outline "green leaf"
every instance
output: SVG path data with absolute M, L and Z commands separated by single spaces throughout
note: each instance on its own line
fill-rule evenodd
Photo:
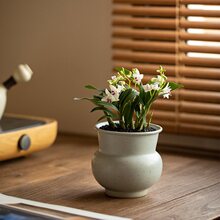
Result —
M 118 111 L 118 108 L 114 105 L 111 103 L 104 102 L 99 100 L 100 99 L 96 99 L 92 98 L 94 99 L 88 98 L 75 98 L 75 100 L 86 100 L 91 102 L 101 108 L 106 108 L 104 109 L 109 108 L 111 108 L 117 111 Z
M 94 99 L 84 97 L 82 98 L 74 98 L 75 101 L 82 100 L 92 101 Z
M 138 100 L 139 102 L 139 97 L 135 90 L 131 90 L 133 89 L 129 89 L 125 91 L 121 93 L 121 94 L 119 97 L 119 106 L 121 118 L 124 120 L 124 124 L 126 128 L 131 128 L 132 126 L 133 114 L 134 116 L 135 109 L 137 102 Z
M 102 96 L 100 96 L 95 95 L 94 94 L 93 99 L 99 101 L 102 99 Z
M 108 116 L 104 115 L 100 117 L 97 121 L 98 122 L 102 120 L 103 119 L 108 118 Z
M 124 68 L 124 74 L 126 75 L 130 75 L 131 73 L 131 71 L 129 70 Z
M 125 123 L 125 125 L 128 129 L 132 123 L 133 110 L 132 112 L 131 109 L 131 101 L 130 101 L 124 106 L 123 112 Z
M 156 70 L 156 72 L 160 73 L 162 77 L 165 76 L 166 78 L 165 74 L 166 70 L 167 69 L 163 68 L 164 67 L 160 65 L 159 67 L 160 68 Z
M 140 103 L 144 105 L 144 107 L 147 103 L 148 105 L 149 100 L 151 100 L 153 95 L 150 91 L 146 92 L 144 90 L 143 86 L 140 84 L 139 88 L 140 92 L 140 96 L 139 94 L 140 100 L 139 99 Z
M 120 73 L 127 75 L 130 75 L 131 73 L 131 71 L 127 69 L 126 69 L 123 67 L 117 67 L 114 69 Z
M 114 104 L 106 102 L 100 101 L 95 101 L 95 104 L 99 106 L 102 106 L 107 108 L 111 108 L 117 111 L 118 111 L 118 109 Z
M 91 85 L 86 85 L 85 87 L 86 89 L 99 90 L 97 88 Z
M 131 104 L 130 111 L 130 115 L 127 117 L 129 117 L 128 119 L 130 122 L 132 127 L 133 120 L 133 117 L 135 113 L 137 118 L 139 115 L 139 108 L 140 98 L 138 95 L 133 102 Z
M 149 102 L 152 98 L 152 96 L 157 93 L 153 92 L 153 95 L 152 95 L 150 91 L 147 92 L 145 92 L 144 101 L 145 106 L 148 102 L 149 104 Z
M 122 67 L 115 67 L 115 70 L 119 72 L 124 72 L 124 68 Z
M 109 110 L 104 110 L 104 112 L 112 118 L 114 119 L 118 119 L 118 115 Z
M 122 92 L 119 97 L 119 106 L 123 106 L 124 102 L 126 102 L 127 98 L 128 100 L 129 98 L 132 93 L 133 92 L 134 94 L 133 90 L 131 88 L 129 89 L 128 89 Z
M 136 118 L 139 118 L 141 110 L 140 105 L 140 103 L 138 103 L 135 105 L 135 109 L 134 109 L 136 116 Z
M 144 105 L 145 103 L 144 104 L 145 96 L 145 92 L 142 84 L 139 85 L 139 89 L 140 95 L 139 93 L 140 100 L 139 98 L 140 103 Z
M 92 109 L 91 112 L 97 111 L 100 110 L 106 113 L 106 115 L 110 116 L 112 118 L 116 118 L 119 116 L 110 110 L 104 107 L 96 107 Z
M 105 108 L 101 107 L 97 107 L 93 108 L 90 112 L 92 112 L 100 110 L 105 110 Z
M 169 87 L 170 85 L 171 90 L 180 89 L 178 88 L 182 88 L 185 87 L 181 84 L 173 82 L 169 82 Z
M 126 96 L 122 104 L 125 105 L 126 105 L 126 103 L 130 101 L 133 102 L 134 100 L 137 96 L 136 91 L 135 93 L 132 89 L 131 93 Z

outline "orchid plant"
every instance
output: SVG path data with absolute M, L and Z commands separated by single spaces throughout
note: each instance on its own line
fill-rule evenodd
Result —
M 174 82 L 168 82 L 165 74 L 166 70 L 162 66 L 156 71 L 160 74 L 150 80 L 146 84 L 142 84 L 143 74 L 140 74 L 139 70 L 136 68 L 129 70 L 122 67 L 116 69 L 117 73 L 108 80 L 109 88 L 103 89 L 98 89 L 91 85 L 84 86 L 88 89 L 96 90 L 97 94 L 90 98 L 75 98 L 75 100 L 79 100 L 83 99 L 91 101 L 95 106 L 91 111 L 92 112 L 101 110 L 104 114 L 98 121 L 105 119 L 108 121 L 109 126 L 113 129 L 119 127 L 126 131 L 147 131 L 150 125 L 152 118 L 151 106 L 155 100 L 161 97 L 169 99 L 171 91 L 182 87 L 182 85 Z M 116 123 L 115 120 L 119 120 Z

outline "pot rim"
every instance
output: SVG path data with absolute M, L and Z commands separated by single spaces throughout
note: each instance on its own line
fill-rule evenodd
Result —
M 129 135 L 127 136 L 133 135 L 137 136 L 138 135 L 151 135 L 156 134 L 162 132 L 163 128 L 159 125 L 151 123 L 149 124 L 152 126 L 157 130 L 153 131 L 139 132 L 126 132 L 112 131 L 101 129 L 99 128 L 107 124 L 109 123 L 106 121 L 102 122 L 100 122 L 95 125 L 95 129 L 99 132 L 112 134 L 117 135 L 126 135 L 124 136 Z M 118 121 L 113 121 L 116 122 L 120 122 Z

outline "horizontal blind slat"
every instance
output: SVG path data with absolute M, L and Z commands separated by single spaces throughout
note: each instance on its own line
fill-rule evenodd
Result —
M 123 51 L 122 51 L 114 51 L 113 56 L 113 60 L 122 60 L 131 61 L 144 62 L 148 62 L 164 64 L 166 63 L 169 64 L 174 64 L 175 62 L 175 55 L 173 54 L 154 53 L 135 52 Z
M 180 77 L 179 82 L 183 84 L 186 89 L 188 88 L 196 90 L 214 91 L 219 91 L 220 93 L 220 81 L 204 79 L 182 78 L 181 79 Z M 175 79 L 171 80 L 174 81 L 175 81 Z
M 183 31 L 179 33 L 179 36 L 181 40 L 191 40 L 206 41 L 220 41 L 220 34 L 198 34 L 183 32 Z
M 113 25 L 118 26 L 123 26 L 140 27 L 156 28 L 165 29 L 175 29 L 176 26 L 175 19 L 169 19 L 151 18 L 135 18 L 120 16 L 116 17 L 116 15 L 113 20 Z
M 173 111 L 166 111 L 154 110 L 153 113 L 153 120 L 157 120 L 170 121 L 175 121 L 176 117 L 175 116 L 175 112 Z
M 147 16 L 166 17 L 175 17 L 176 13 L 175 11 L 175 7 L 169 7 L 169 8 L 157 6 L 158 7 L 150 6 L 140 6 L 122 5 L 117 5 L 113 6 L 113 14 L 120 15 L 138 15 Z
M 174 100 L 165 100 L 159 99 L 161 100 L 157 100 L 153 105 L 153 109 L 157 109 L 170 111 L 174 111 L 176 106 L 178 106 L 180 111 L 180 112 L 193 113 L 207 114 L 214 115 L 220 115 L 220 106 L 219 104 L 207 103 L 202 103 L 186 101 L 181 101 L 177 102 Z
M 178 104 L 178 103 L 175 102 L 175 100 L 165 100 L 165 102 L 162 98 L 153 103 L 152 107 L 153 111 L 156 110 L 172 111 L 175 112 L 175 109 Z
M 176 133 L 194 135 L 198 136 L 211 137 L 219 137 L 220 129 L 220 127 L 218 126 L 199 125 L 192 124 L 186 123 L 179 123 L 179 125 L 180 126 L 176 127 L 176 123 L 172 122 L 164 122 L 159 120 L 155 120 L 152 122 L 162 126 L 164 130 L 164 132 Z
M 180 113 L 179 118 L 180 122 L 188 123 L 192 123 L 193 125 L 193 123 L 197 124 L 210 125 L 219 126 L 220 124 L 220 117 L 218 116 L 206 115 L 194 114 Z
M 179 70 L 179 74 L 182 76 L 196 78 L 200 79 L 204 78 L 213 79 L 220 79 L 220 69 L 216 68 L 205 68 L 193 67 L 187 66 L 189 67 L 180 67 Z
M 220 124 L 220 117 L 218 116 L 214 116 L 208 115 L 210 116 L 200 114 L 182 113 L 180 113 L 178 117 L 180 122 L 187 123 L 192 123 L 206 125 L 210 125 L 219 126 Z M 153 116 L 155 120 L 172 121 L 174 122 L 176 118 L 174 112 L 167 111 L 163 111 L 155 110 Z
M 220 22 L 218 21 L 214 22 L 214 21 L 209 22 L 207 21 L 208 22 L 202 21 L 194 21 L 180 20 L 179 23 L 181 28 L 193 28 L 208 29 L 220 29 Z
M 219 17 L 220 15 L 220 11 L 218 10 L 205 10 L 193 9 L 189 9 L 184 7 L 179 9 L 180 11 L 180 16 L 194 16 L 209 17 Z
M 170 19 L 166 18 L 160 19 L 162 18 L 138 18 L 122 16 L 115 16 L 113 20 L 113 25 L 120 26 L 121 26 L 142 27 L 166 29 L 175 29 L 176 27 L 176 23 L 175 19 Z M 193 28 L 212 29 L 220 29 L 220 23 L 219 21 L 213 22 L 215 21 L 210 22 L 200 21 L 194 21 L 180 20 L 179 23 L 181 28 Z
M 206 68 L 192 67 L 188 67 L 182 66 L 184 67 L 179 67 L 179 72 L 180 76 L 191 77 L 189 78 L 208 79 L 216 79 L 220 80 L 220 69 L 216 68 Z M 135 67 L 139 69 L 141 72 L 145 74 L 149 74 L 154 75 L 152 74 L 157 74 L 155 70 L 158 69 L 159 65 L 151 64 L 134 63 L 128 62 L 118 61 L 114 61 L 114 66 L 117 67 L 121 66 L 125 68 L 130 69 Z M 164 68 L 167 70 L 166 73 L 169 76 L 174 76 L 175 74 L 175 66 L 168 65 L 164 65 Z
M 174 41 L 175 39 L 175 31 L 171 31 L 163 30 L 164 31 L 158 30 L 144 30 L 138 29 L 124 28 L 120 28 L 117 27 L 113 28 L 113 36 L 120 37 L 130 38 L 145 39 L 159 40 Z
M 156 51 L 171 52 L 175 52 L 175 43 L 169 42 L 148 41 L 141 41 L 125 39 L 117 39 L 113 40 L 113 45 L 112 43 L 113 48 L 122 49 L 128 49 L 139 50 Z
M 140 70 L 141 73 L 146 74 L 155 75 L 157 74 L 156 69 L 160 68 L 158 64 L 149 64 L 135 63 L 123 61 L 114 61 L 113 64 L 114 67 L 119 67 L 121 66 L 125 68 L 130 69 L 134 68 L 134 67 Z M 164 65 L 164 67 L 166 70 L 166 75 L 169 76 L 174 76 L 175 74 L 175 66 L 168 65 Z
M 180 123 L 179 126 L 179 133 L 190 134 L 198 135 L 208 137 L 206 136 L 213 137 L 219 137 L 220 130 L 220 126 L 216 126 L 202 125 L 198 125 L 191 123 L 193 124 L 185 123 Z
M 184 5 L 191 4 L 200 4 L 215 5 L 219 5 L 220 4 L 219 0 L 198 0 L 200 1 L 196 0 L 181 0 L 181 4 L 186 4 Z
M 132 52 L 124 50 L 125 51 L 114 51 L 113 55 L 113 59 L 140 62 L 146 62 L 162 64 L 175 64 L 175 55 L 170 53 L 166 53 L 137 52 Z M 181 56 L 179 60 L 180 63 L 192 66 L 197 66 L 216 67 L 220 67 L 220 64 L 219 59 L 215 58 L 198 58 L 185 56 Z
M 220 67 L 220 62 L 218 58 L 203 58 L 195 57 L 181 56 L 179 60 L 180 63 L 183 64 L 192 66 L 211 67 Z
M 180 105 L 180 110 L 181 112 L 196 113 L 205 114 L 216 115 L 220 115 L 220 106 L 219 104 L 203 103 L 198 103 L 186 101 L 180 101 L 179 107 Z
M 179 91 L 173 91 L 171 97 L 170 95 L 170 100 L 175 100 L 175 94 L 178 93 L 180 100 L 185 101 L 196 102 L 200 103 L 204 103 L 209 104 L 207 103 L 219 104 L 220 102 L 220 92 L 210 91 L 205 91 L 197 90 L 199 91 L 187 89 L 183 89 Z
M 175 36 L 176 38 L 175 31 L 161 30 L 147 30 L 126 28 L 120 28 L 116 27 L 114 28 L 113 29 L 113 36 L 120 37 L 130 38 L 145 39 L 160 40 L 175 41 Z M 179 36 L 181 40 L 190 40 L 209 41 L 220 41 L 220 34 L 196 34 L 184 32 L 183 31 L 179 33 Z
M 185 43 L 179 43 L 179 50 L 183 52 L 194 52 L 209 53 L 220 53 L 220 46 L 199 46 L 189 45 Z
M 113 0 L 114 3 L 124 3 L 139 4 L 144 4 L 159 5 L 175 5 L 176 1 L 175 3 L 175 0 Z
M 112 44 L 113 48 L 122 49 L 144 50 L 152 51 L 171 52 L 175 52 L 176 43 L 172 42 L 168 42 L 150 41 L 139 40 L 123 39 L 114 39 Z M 192 52 L 211 53 L 220 53 L 220 46 L 199 46 L 189 45 L 185 43 L 180 43 L 179 46 L 179 50 L 185 52 Z
M 202 102 L 210 103 L 215 103 L 219 104 L 220 102 L 220 92 L 208 91 L 203 91 L 189 90 L 183 89 L 179 91 L 178 92 L 181 100 L 189 101 Z
M 178 80 L 179 83 L 183 84 L 185 89 L 201 90 L 204 91 L 219 91 L 220 93 L 220 81 L 205 79 L 186 78 L 179 77 Z M 145 83 L 146 83 L 154 76 L 150 75 L 145 75 L 143 81 Z M 174 77 L 168 77 L 168 80 L 171 81 L 176 81 L 176 78 Z
M 169 7 L 169 8 L 157 6 L 158 7 L 150 6 L 141 6 L 121 5 L 114 5 L 113 8 L 113 14 L 120 15 L 136 15 L 143 16 L 162 17 L 175 17 L 176 15 L 176 11 L 175 7 Z M 200 10 L 196 9 L 180 8 L 179 10 L 180 16 L 193 16 L 212 17 L 220 17 L 220 11 L 218 10 Z
M 153 119 L 152 123 L 157 124 L 163 127 L 163 132 L 173 133 L 177 133 L 178 132 L 177 130 L 176 123 L 171 121 L 172 122 L 159 120 L 157 119 Z

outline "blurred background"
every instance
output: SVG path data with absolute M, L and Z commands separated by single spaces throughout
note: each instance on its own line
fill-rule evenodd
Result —
M 111 71 L 111 1 L 105 0 L 95 0 L 91 1 L 85 0 L 20 0 L 16 1 L 12 0 L 0 0 L 0 82 L 2 82 L 13 73 L 18 64 L 23 63 L 27 63 L 32 69 L 34 73 L 32 80 L 28 83 L 18 85 L 8 92 L 8 100 L 6 112 L 48 117 L 56 118 L 59 123 L 59 129 L 63 131 L 86 134 L 90 134 L 94 133 L 93 125 L 95 124 L 97 117 L 96 113 L 89 113 L 92 104 L 85 102 L 74 102 L 72 98 L 77 97 L 88 96 L 92 94 L 85 90 L 83 85 L 93 84 L 98 87 L 102 87 L 108 83 L 106 81 Z
M 6 112 L 56 118 L 59 124 L 59 131 L 87 135 L 95 135 L 94 125 L 100 113 L 89 113 L 92 105 L 86 102 L 73 102 L 74 97 L 91 96 L 92 92 L 84 89 L 84 85 L 91 84 L 104 89 L 107 85 L 106 80 L 110 77 L 113 67 L 120 66 L 127 68 L 137 67 L 144 75 L 144 83 L 157 73 L 155 71 L 160 64 L 166 68 L 169 79 L 182 83 L 184 88 L 174 93 L 169 100 L 158 100 L 155 104 L 153 122 L 163 126 L 164 130 L 159 142 L 168 146 L 181 145 L 185 150 L 186 146 L 193 149 L 204 149 L 208 151 L 219 152 L 220 122 L 220 6 L 218 2 L 213 0 L 208 1 L 142 0 L 49 0 L 0 0 L 0 78 L 1 82 L 11 75 L 19 63 L 28 63 L 34 72 L 33 80 L 26 84 L 21 84 L 9 91 Z

